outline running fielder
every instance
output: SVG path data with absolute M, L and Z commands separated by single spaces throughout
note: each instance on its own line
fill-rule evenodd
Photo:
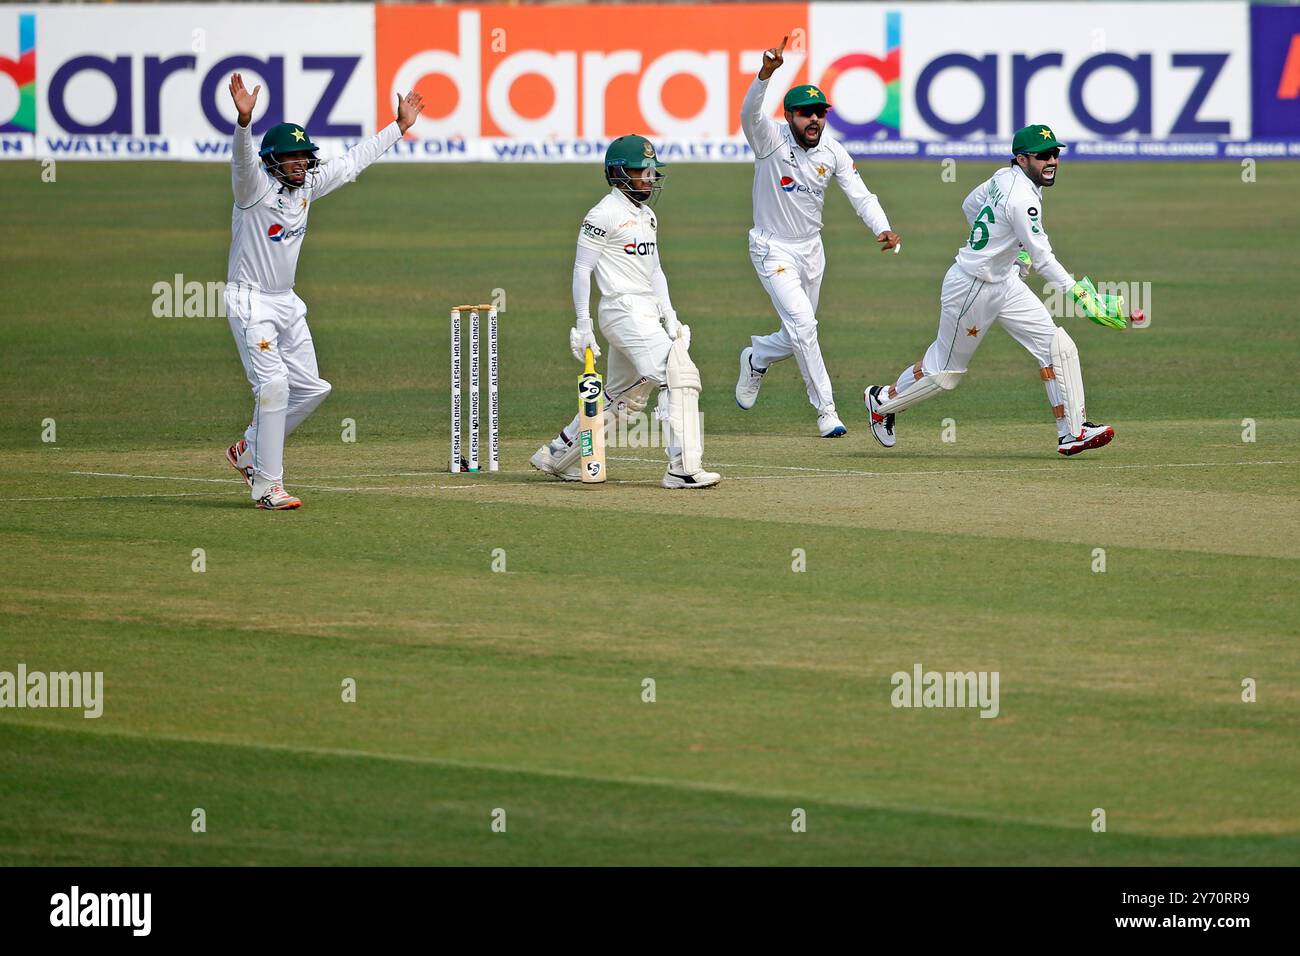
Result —
M 1069 455 L 1108 444 L 1114 436 L 1113 428 L 1087 421 L 1077 348 L 1065 330 L 1056 326 L 1047 309 L 1023 281 L 1032 265 L 1053 287 L 1072 294 L 1087 317 L 1101 325 L 1122 329 L 1127 325 L 1122 297 L 1099 294 L 1087 276 L 1079 283 L 1057 262 L 1045 230 L 1042 190 L 1055 184 L 1062 145 L 1047 126 L 1033 124 L 1018 131 L 1013 138 L 1013 160 L 966 196 L 962 208 L 971 230 L 942 284 L 939 333 L 921 360 L 905 369 L 892 386 L 869 386 L 865 395 L 873 435 L 886 448 L 895 446 L 894 415 L 928 398 L 957 387 L 969 361 L 993 324 L 999 324 L 1036 358 L 1057 425 L 1059 454 Z
M 612 190 L 588 212 L 579 230 L 572 286 L 575 325 L 568 339 L 574 358 L 583 363 L 587 347 L 600 357 L 589 312 L 590 283 L 593 270 L 601 294 L 597 320 L 610 348 L 605 388 L 605 427 L 607 434 L 618 420 L 643 413 L 652 395 L 657 395 L 657 413 L 668 425 L 667 468 L 661 484 L 667 489 L 700 489 L 718 484 L 721 475 L 704 470 L 698 400 L 701 385 L 698 370 L 689 356 L 690 330 L 677 319 L 657 251 L 657 219 L 651 208 L 662 186 L 664 164 L 658 160 L 652 144 L 642 136 L 633 135 L 616 138 L 607 149 L 604 175 Z M 565 481 L 581 481 L 579 469 L 578 416 L 530 458 L 532 467 Z
M 320 377 L 313 342 L 306 321 L 306 305 L 293 291 L 297 260 L 305 237 L 310 204 L 354 179 L 406 133 L 422 109 L 422 96 L 414 92 L 399 98 L 396 120 L 337 159 L 320 164 L 315 157 L 317 150 L 301 126 L 284 122 L 265 131 L 259 151 L 252 144 L 250 122 L 260 85 L 249 94 L 239 73 L 234 73 L 228 87 L 238 113 L 232 151 L 234 205 L 225 302 L 229 321 L 255 400 L 254 416 L 243 437 L 226 451 L 227 460 L 246 480 L 256 507 L 269 510 L 297 509 L 302 502 L 283 489 L 283 449 L 285 438 L 322 403 L 332 386 Z
M 763 63 L 741 106 L 741 128 L 756 157 L 753 190 L 754 227 L 748 235 L 752 263 L 778 314 L 781 328 L 767 336 L 754 336 L 740 354 L 740 373 L 735 392 L 737 404 L 746 411 L 754 406 L 763 377 L 771 364 L 793 356 L 805 383 L 810 404 L 817 410 L 819 434 L 824 438 L 842 437 L 847 431 L 836 413 L 830 378 L 821 354 L 815 314 L 826 260 L 820 235 L 825 190 L 833 177 L 879 242 L 881 250 L 900 251 L 900 238 L 891 228 L 879 200 L 866 188 L 846 150 L 838 142 L 823 139 L 824 118 L 830 106 L 821 90 L 809 84 L 792 88 L 784 97 L 785 125 L 766 116 L 763 106 L 768 80 L 782 63 L 787 37 L 779 47 L 765 51 Z

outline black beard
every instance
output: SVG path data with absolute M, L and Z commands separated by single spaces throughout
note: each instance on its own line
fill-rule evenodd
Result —
M 820 138 L 822 131 L 821 127 L 818 130 L 818 134 L 816 143 L 809 139 L 807 128 L 798 137 L 802 146 L 805 148 L 809 148 L 812 146 L 820 143 Z
M 638 204 L 644 204 L 650 199 L 654 191 L 652 188 L 640 189 L 633 188 L 630 184 L 620 183 L 619 187 L 624 193 L 626 197 Z

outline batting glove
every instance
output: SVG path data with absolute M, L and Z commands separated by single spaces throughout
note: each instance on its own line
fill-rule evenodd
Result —
M 662 317 L 662 324 L 669 338 L 674 340 L 679 337 L 683 327 L 677 317 L 675 310 L 667 310 Z
M 595 358 L 601 357 L 601 352 L 591 329 L 581 330 L 576 327 L 570 330 L 569 337 L 570 349 L 575 359 L 580 362 L 585 362 L 585 348 L 591 348 Z

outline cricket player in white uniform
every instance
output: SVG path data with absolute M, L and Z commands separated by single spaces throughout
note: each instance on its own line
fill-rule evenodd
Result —
M 661 484 L 668 489 L 700 489 L 717 485 L 721 475 L 704 470 L 698 401 L 701 385 L 698 370 L 689 356 L 690 329 L 678 320 L 658 256 L 656 216 L 652 209 L 664 177 L 652 144 L 642 136 L 628 135 L 612 141 L 605 156 L 605 177 L 611 191 L 587 213 L 579 230 L 572 284 L 575 325 L 569 336 L 570 350 L 581 363 L 589 346 L 600 357 L 589 309 L 591 276 L 594 272 L 601 296 L 598 307 L 599 328 L 609 344 L 608 370 L 605 381 L 605 431 L 610 435 L 618 421 L 643 414 L 651 396 L 657 395 L 657 413 L 668 429 L 667 468 Z M 579 481 L 578 415 L 531 458 L 532 467 L 568 481 Z
M 234 73 L 228 86 L 238 114 L 232 149 L 233 214 L 225 300 L 228 318 L 256 402 L 253 417 L 243 438 L 227 449 L 226 459 L 245 478 L 257 508 L 272 510 L 298 509 L 301 501 L 283 489 L 283 449 L 285 438 L 317 408 L 332 388 L 320 377 L 313 342 L 306 321 L 306 306 L 293 290 L 297 260 L 305 237 L 310 204 L 358 177 L 409 129 L 422 109 L 422 96 L 413 92 L 399 99 L 396 120 L 337 159 L 320 164 L 315 157 L 317 149 L 301 126 L 283 122 L 266 131 L 259 152 L 252 144 L 250 123 L 260 85 L 249 94 L 239 73 Z
M 847 434 L 836 412 L 831 383 L 819 345 L 816 312 L 825 263 L 821 234 L 825 190 L 834 177 L 857 213 L 876 236 L 882 250 L 900 251 L 900 237 L 893 232 L 878 198 L 867 189 L 843 145 L 823 137 L 825 115 L 830 106 L 821 90 L 811 84 L 792 88 L 784 97 L 785 125 L 767 116 L 763 105 L 769 78 L 782 63 L 787 37 L 778 48 L 765 50 L 762 67 L 745 96 L 741 110 L 741 128 L 756 157 L 753 190 L 754 227 L 748 235 L 752 263 L 780 318 L 780 329 L 769 335 L 751 337 L 751 344 L 740 352 L 740 373 L 734 396 L 740 408 L 748 410 L 755 404 L 763 376 L 772 364 L 793 356 L 805 383 L 810 404 L 817 410 L 819 435 L 827 439 Z
M 1086 316 L 1101 325 L 1125 329 L 1123 297 L 1098 294 L 1088 277 L 1077 283 L 1055 257 L 1044 226 L 1043 190 L 1055 184 L 1062 146 L 1046 125 L 1031 125 L 1014 134 L 1012 162 L 970 192 L 961 206 L 971 230 L 943 281 L 938 335 L 921 360 L 903 370 L 893 385 L 868 387 L 865 396 L 873 434 L 884 447 L 895 446 L 894 415 L 928 398 L 957 387 L 971 357 L 994 324 L 999 324 L 1034 357 L 1056 420 L 1059 452 L 1065 456 L 1106 445 L 1115 436 L 1112 427 L 1087 421 L 1077 347 L 1023 280 L 1032 265 L 1051 285 L 1074 296 Z

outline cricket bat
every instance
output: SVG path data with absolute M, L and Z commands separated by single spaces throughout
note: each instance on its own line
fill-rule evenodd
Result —
M 583 483 L 600 483 L 606 481 L 605 446 L 603 403 L 603 378 L 596 370 L 594 356 L 590 347 L 585 350 L 585 367 L 579 378 L 579 437 L 581 457 L 581 479 Z

